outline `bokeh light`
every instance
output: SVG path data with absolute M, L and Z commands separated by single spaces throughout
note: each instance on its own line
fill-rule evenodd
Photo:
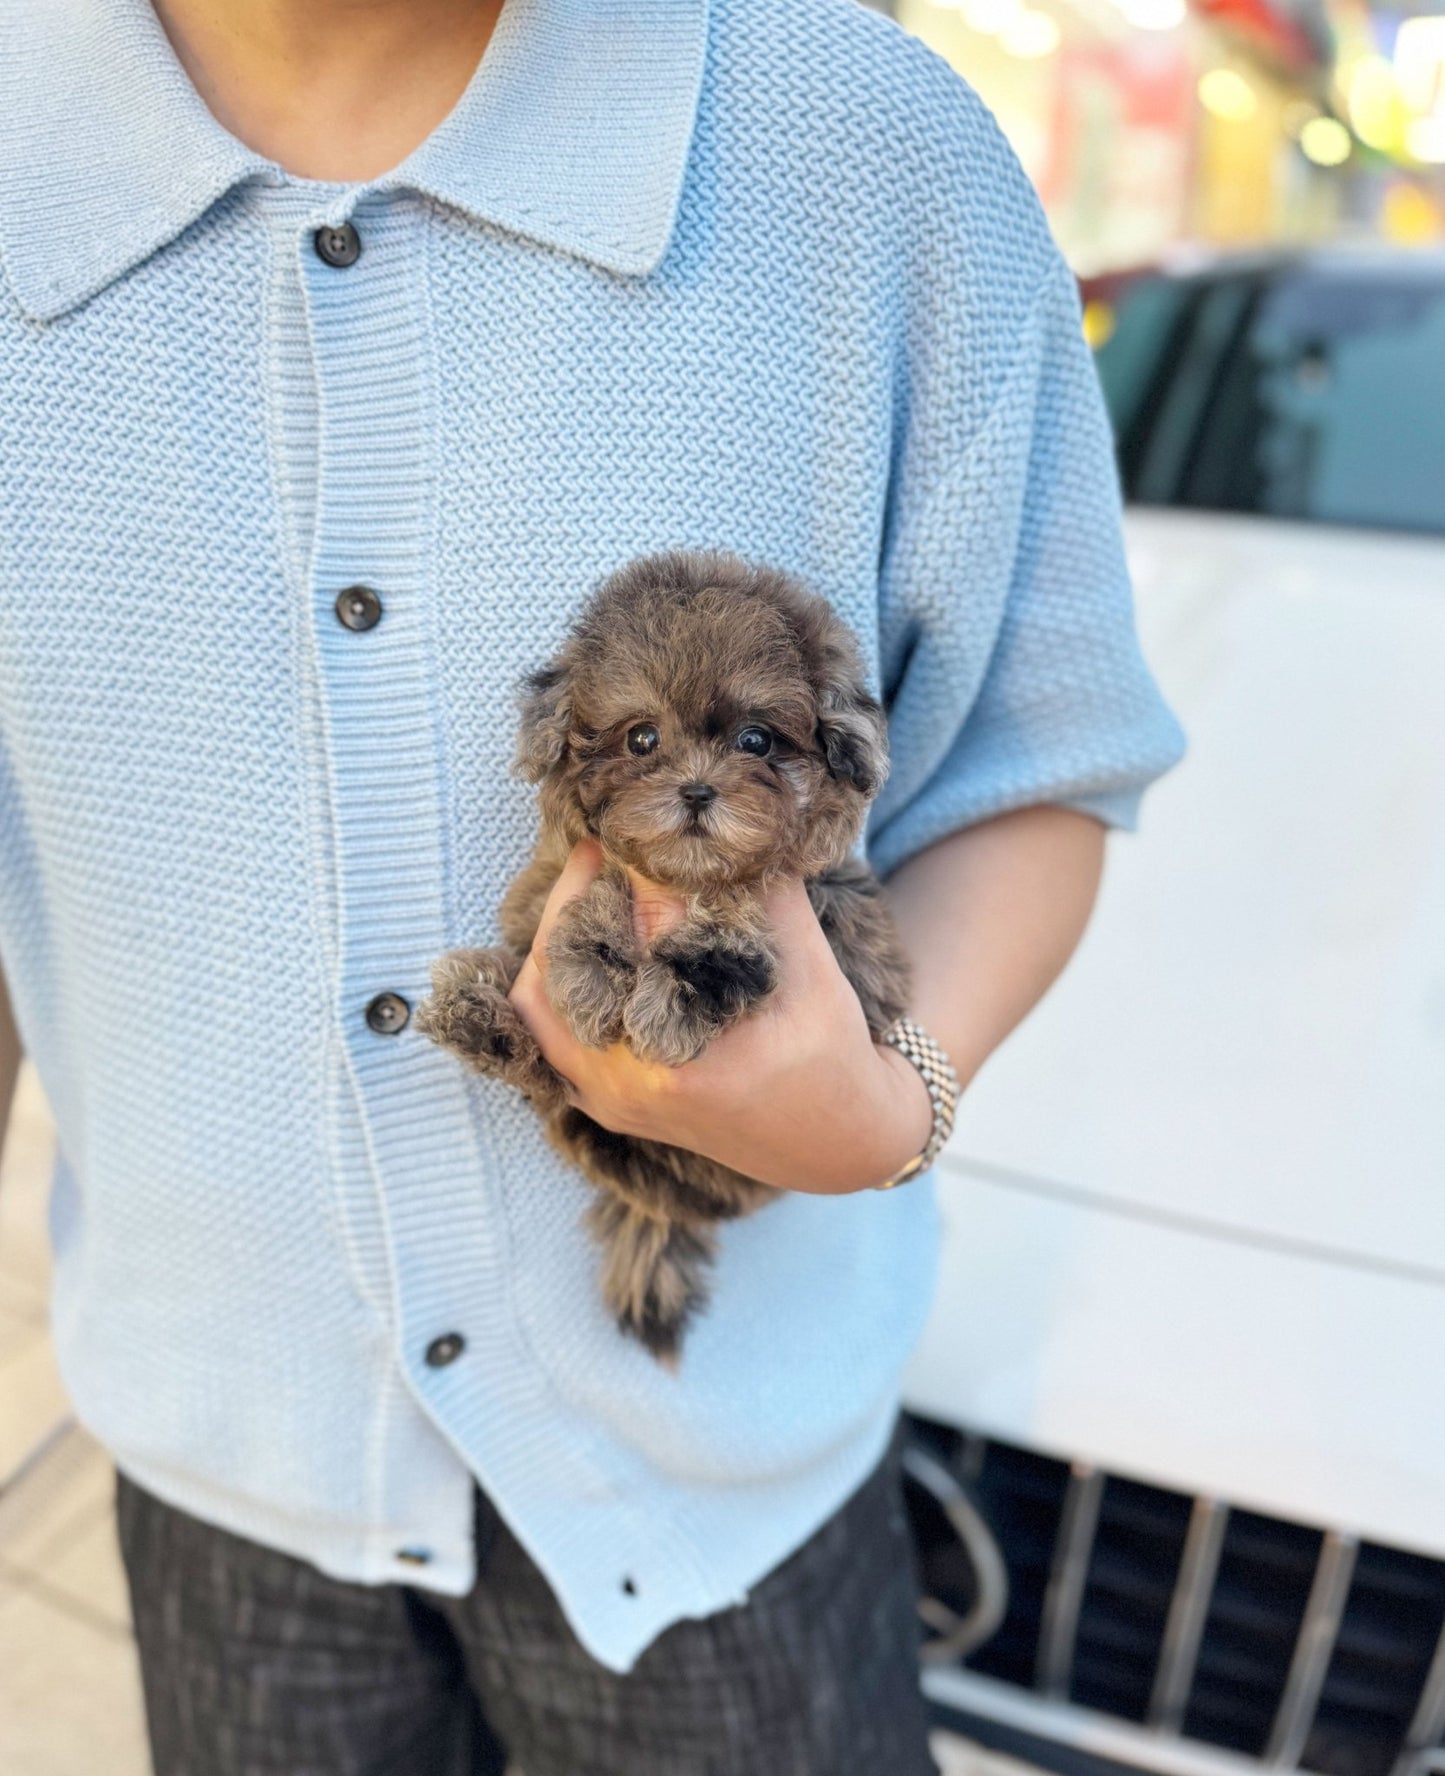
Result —
M 1251 83 L 1236 70 L 1228 67 L 1218 67 L 1206 71 L 1198 82 L 1199 101 L 1212 115 L 1227 121 L 1241 121 L 1251 118 L 1258 109 L 1258 98 Z
M 1320 116 L 1309 121 L 1300 132 L 1300 147 L 1308 159 L 1321 167 L 1333 167 L 1341 165 L 1349 158 L 1352 146 L 1350 133 L 1340 121 L 1332 117 Z
M 1034 9 L 1025 9 L 1019 11 L 1004 27 L 999 34 L 1000 45 L 1008 53 L 1022 59 L 1034 59 L 1051 55 L 1059 46 L 1061 35 L 1059 26 L 1049 14 Z

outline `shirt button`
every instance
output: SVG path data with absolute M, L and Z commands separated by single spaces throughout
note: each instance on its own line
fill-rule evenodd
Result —
M 337 618 L 347 629 L 358 632 L 370 630 L 379 622 L 383 613 L 382 601 L 376 592 L 363 584 L 346 587 L 336 598 L 334 607 Z
M 407 1000 L 394 993 L 386 992 L 375 997 L 366 1007 L 365 1018 L 368 1025 L 373 1032 L 384 1035 L 392 1035 L 400 1032 L 408 1023 L 411 1009 Z
M 408 1547 L 398 1550 L 394 1556 L 398 1562 L 413 1566 L 423 1566 L 429 1563 L 432 1557 L 429 1551 L 425 1549 Z
M 316 230 L 313 239 L 316 252 L 325 263 L 336 268 L 345 268 L 353 265 L 360 256 L 361 240 L 357 230 L 349 221 L 338 226 L 325 226 Z
M 449 1365 L 459 1357 L 465 1348 L 466 1341 L 460 1333 L 450 1332 L 434 1339 L 428 1346 L 425 1353 L 425 1360 L 428 1366 L 435 1368 L 441 1368 Z

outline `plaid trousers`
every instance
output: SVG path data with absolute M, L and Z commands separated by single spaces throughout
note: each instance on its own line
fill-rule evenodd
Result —
M 366 1586 L 329 1579 L 308 1565 L 195 1520 L 118 1478 L 119 1537 L 130 1585 L 156 1776 L 499 1776 L 508 1767 L 527 1776 L 935 1776 L 918 1684 L 916 1587 L 896 1446 L 840 1511 L 734 1609 L 668 1628 L 625 1676 L 599 1665 L 578 1643 L 541 1574 L 480 1493 L 477 1504 L 478 1582 L 455 1600 L 400 1585 Z

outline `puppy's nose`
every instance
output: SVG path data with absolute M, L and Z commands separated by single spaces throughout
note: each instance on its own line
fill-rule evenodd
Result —
M 716 799 L 717 791 L 712 785 L 701 782 L 691 782 L 680 786 L 679 793 L 681 798 L 693 812 L 699 812 L 705 809 Z

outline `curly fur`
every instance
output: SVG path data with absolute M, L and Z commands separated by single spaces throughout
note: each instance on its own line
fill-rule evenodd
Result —
M 688 1320 L 703 1307 L 717 1223 L 761 1207 L 774 1191 L 693 1152 L 610 1132 L 576 1109 L 506 996 L 572 845 L 586 836 L 601 842 L 605 868 L 554 923 L 545 955 L 547 996 L 581 1042 L 601 1048 L 623 1040 L 642 1058 L 680 1066 L 774 991 L 778 965 L 762 894 L 778 878 L 802 876 L 823 930 L 877 1037 L 905 1006 L 908 974 L 886 902 L 872 873 L 848 854 L 887 769 L 884 715 L 865 688 L 855 640 L 824 600 L 778 571 L 723 554 L 673 553 L 638 559 L 608 579 L 588 603 L 559 653 L 526 683 L 517 768 L 538 786 L 543 828 L 536 852 L 501 906 L 503 948 L 453 951 L 434 966 L 432 995 L 418 1012 L 423 1031 L 482 1073 L 506 1079 L 531 1099 L 556 1146 L 600 1189 L 587 1220 L 603 1251 L 602 1294 L 621 1328 L 666 1362 L 676 1359 Z M 687 904 L 684 921 L 644 946 L 635 935 L 629 869 L 678 892 Z M 769 735 L 765 755 L 743 748 L 738 736 L 751 727 Z M 649 747 L 628 742 L 644 726 L 657 738 Z

